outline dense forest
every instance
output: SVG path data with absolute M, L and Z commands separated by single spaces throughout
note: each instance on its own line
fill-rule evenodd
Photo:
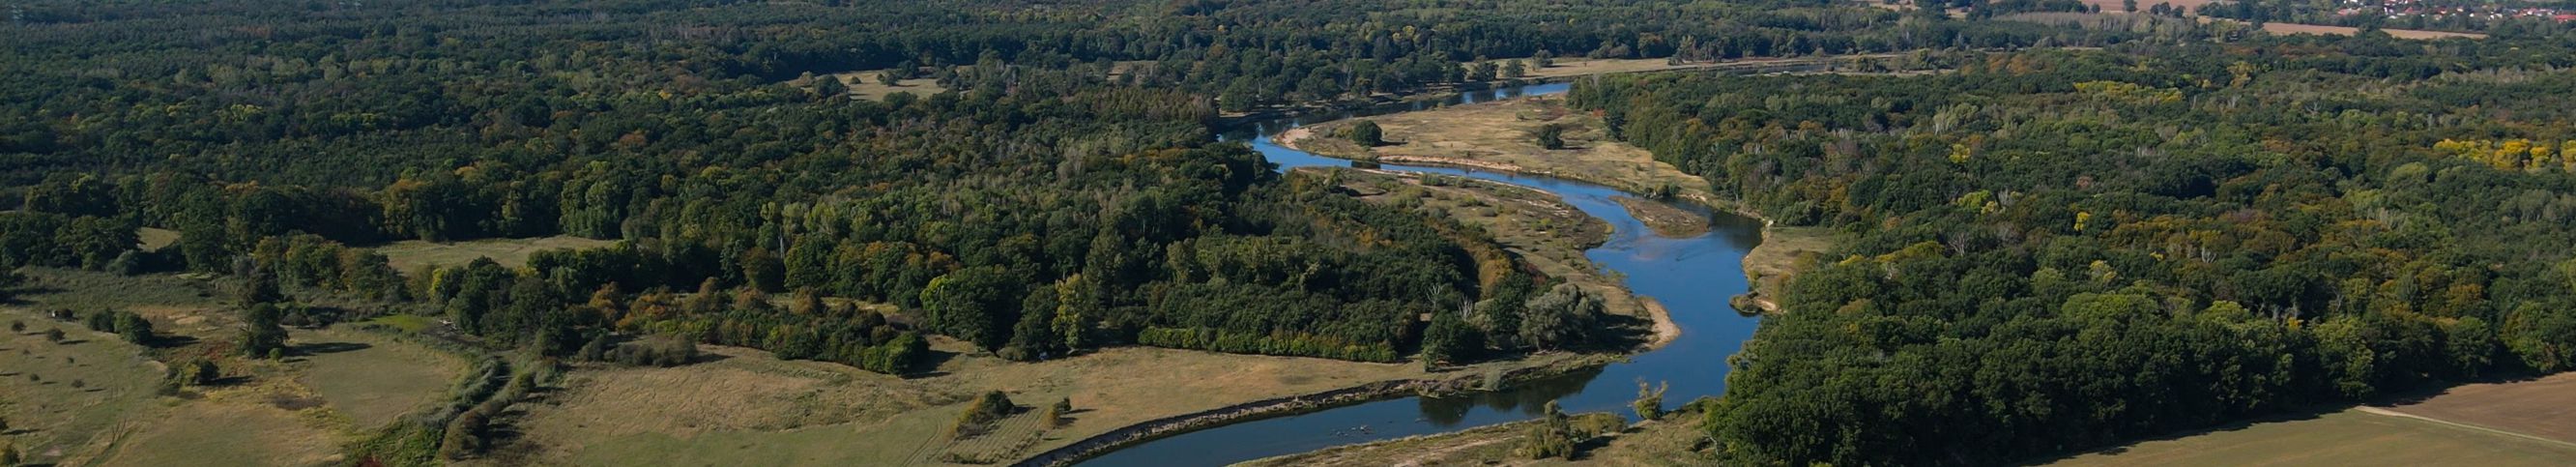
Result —
M 1747 464 L 1992 465 L 2309 406 L 2352 402 L 2455 381 L 2576 369 L 2576 239 L 2575 139 L 2576 79 L 2567 38 L 2416 43 L 2366 33 L 2362 37 L 2261 39 L 2246 43 L 2132 43 L 2101 50 L 1987 54 L 1948 73 L 1917 76 L 1632 76 L 1581 82 L 1571 99 L 1605 114 L 1618 134 L 1786 224 L 1834 226 L 1845 242 L 1791 280 L 1781 306 L 1737 357 L 1725 396 L 1704 422 L 1727 462 Z
M 1041 359 L 1103 346 L 1133 344 L 1372 361 L 1400 361 L 1428 344 L 1441 360 L 1568 345 L 1559 313 L 1587 311 L 1585 298 L 1557 292 L 1473 228 L 1342 197 L 1326 184 L 1280 176 L 1246 146 L 1213 141 L 1220 113 L 1510 79 L 1501 67 L 1461 65 L 1492 57 L 1721 58 L 2115 42 L 2125 36 L 2019 23 L 1975 23 L 1818 1 L 1714 2 L 1496 0 L 1424 3 L 1359 1 L 795 2 L 572 0 L 504 2 L 17 2 L 0 36 L 13 55 L 0 63 L 0 204 L 21 207 L 0 215 L 0 264 L 147 273 L 189 271 L 275 278 L 301 292 L 339 294 L 443 317 L 457 330 L 497 345 L 603 359 L 634 336 L 664 334 L 895 373 L 918 371 L 926 334 L 950 336 L 1011 359 Z M 453 241 L 559 235 L 621 241 L 614 248 L 539 253 L 523 268 L 483 262 L 404 272 L 367 247 L 399 240 Z M 862 100 L 829 74 L 869 70 L 936 79 L 940 86 Z M 150 252 L 135 247 L 145 227 L 178 232 L 176 245 Z M 306 323 L 354 317 L 288 306 L 281 319 Z

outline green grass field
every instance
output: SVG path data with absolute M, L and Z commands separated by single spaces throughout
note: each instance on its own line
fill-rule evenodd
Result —
M 309 366 L 303 372 L 303 383 L 359 430 L 376 428 L 439 397 L 465 366 L 459 358 L 414 344 L 343 327 L 317 331 L 296 331 L 293 336 L 298 345 L 315 351 L 304 360 Z
M 2576 448 L 2562 443 L 2551 443 L 2426 421 L 2347 410 L 2305 419 L 2256 423 L 2174 438 L 2153 440 L 2055 461 L 2052 466 L 2161 466 L 2176 465 L 2281 466 L 2389 466 L 2454 465 L 2496 467 L 2576 465 Z
M 554 249 L 580 249 L 597 248 L 612 245 L 614 241 L 567 236 L 513 239 L 489 239 L 442 243 L 413 240 L 396 242 L 374 248 L 378 252 L 387 256 L 390 264 L 396 271 L 410 272 L 421 266 L 448 266 L 468 263 L 477 258 L 490 258 L 503 266 L 516 267 L 524 265 L 529 256 L 538 251 Z
M 106 334 L 92 332 L 75 323 L 55 322 L 23 307 L 0 308 L 0 320 L 25 322 L 27 332 L 0 332 L 0 396 L 0 417 L 4 415 L 15 435 L 6 437 L 34 463 L 82 464 L 95 458 L 95 451 L 123 433 L 132 431 L 163 410 L 154 394 L 162 366 L 142 356 L 144 349 Z M 63 343 L 51 343 L 39 334 L 50 329 L 62 329 L 68 337 Z

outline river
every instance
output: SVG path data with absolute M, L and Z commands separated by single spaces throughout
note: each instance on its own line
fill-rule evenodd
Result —
M 1760 221 L 1716 212 L 1710 233 L 1684 238 L 1658 236 L 1611 199 L 1624 194 L 1612 188 L 1569 180 L 1441 167 L 1379 165 L 1387 170 L 1448 174 L 1509 183 L 1556 193 L 1571 205 L 1614 226 L 1610 241 L 1586 253 L 1596 265 L 1625 274 L 1630 290 L 1663 303 L 1684 333 L 1668 346 L 1598 370 L 1511 386 L 1504 391 L 1447 397 L 1408 397 L 1347 406 L 1291 416 L 1252 420 L 1167 437 L 1120 449 L 1078 464 L 1093 467 L 1215 466 L 1342 445 L 1437 433 L 1534 418 L 1546 401 L 1556 400 L 1567 413 L 1611 411 L 1628 415 L 1638 380 L 1672 385 L 1664 400 L 1669 408 L 1696 398 L 1721 394 L 1728 368 L 1725 362 L 1752 334 L 1758 321 L 1735 312 L 1727 299 L 1748 289 L 1741 258 L 1760 241 Z M 1418 102 L 1353 113 L 1303 116 L 1248 123 L 1223 138 L 1248 142 L 1281 170 L 1310 166 L 1350 166 L 1350 161 L 1319 156 L 1273 144 L 1268 137 L 1305 123 L 1567 91 L 1568 84 L 1553 83 L 1470 92 L 1441 101 Z

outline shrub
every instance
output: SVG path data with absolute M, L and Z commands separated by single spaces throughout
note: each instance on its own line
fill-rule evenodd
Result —
M 949 434 L 950 439 L 965 439 L 990 431 L 994 423 L 1009 415 L 1015 406 L 1002 391 L 989 391 L 970 402 L 951 428 Z

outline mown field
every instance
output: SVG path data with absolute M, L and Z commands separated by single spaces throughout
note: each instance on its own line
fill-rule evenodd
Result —
M 2375 466 L 2454 465 L 2495 466 L 2561 466 L 2576 463 L 2576 445 L 2540 441 L 2424 420 L 2346 410 L 2299 419 L 2264 421 L 2178 437 L 2152 440 L 2051 462 L 2058 466 L 2151 466 L 2184 465 L 2287 466 L 2300 465 Z

